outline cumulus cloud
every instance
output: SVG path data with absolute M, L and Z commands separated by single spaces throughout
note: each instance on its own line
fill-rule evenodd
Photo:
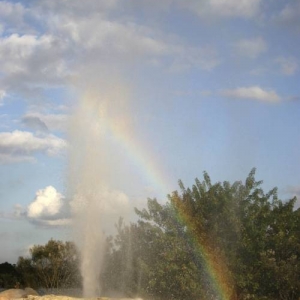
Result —
M 242 39 L 237 42 L 234 46 L 236 50 L 239 55 L 248 57 L 253 59 L 258 57 L 261 54 L 267 51 L 267 44 L 265 40 L 261 37 L 254 37 L 256 38 L 246 39 Z
M 258 14 L 260 11 L 261 0 L 242 0 L 238 1 L 234 0 L 187 0 L 181 2 L 180 1 L 181 5 L 188 8 L 192 11 L 198 14 L 199 16 L 204 17 L 214 16 L 228 18 L 234 17 L 247 18 L 251 18 Z
M 93 226 L 93 222 L 100 222 L 108 230 L 115 221 L 121 216 L 126 219 L 131 217 L 132 212 L 129 197 L 121 191 L 101 187 L 91 190 L 89 194 L 85 191 L 85 193 L 77 193 L 70 202 L 64 195 L 57 191 L 55 187 L 50 185 L 46 187 L 38 190 L 32 202 L 25 208 L 19 204 L 14 205 L 12 212 L 0 212 L 0 218 L 20 220 L 26 220 L 37 226 L 44 227 L 51 227 L 66 226 L 76 222 L 86 221 L 88 219 Z
M 36 192 L 36 196 L 33 202 L 29 204 L 27 208 L 26 215 L 29 220 L 30 221 L 38 225 L 49 226 L 58 226 L 70 224 L 70 220 L 67 216 L 65 197 L 61 194 L 52 186 L 48 186 L 44 189 L 41 189 Z
M 282 74 L 287 75 L 293 75 L 297 72 L 298 68 L 298 61 L 293 57 L 278 57 L 275 61 L 279 66 L 282 73 Z
M 30 218 L 36 218 L 51 217 L 58 214 L 59 213 L 62 206 L 62 202 L 63 196 L 59 193 L 58 193 L 54 187 L 50 186 L 49 186 L 44 189 L 39 190 L 37 191 L 35 200 L 28 206 L 27 212 L 27 216 Z
M 275 91 L 271 90 L 265 90 L 258 86 L 253 86 L 249 87 L 242 87 L 234 89 L 223 90 L 221 93 L 222 95 L 230 98 L 245 99 L 257 100 L 257 101 L 273 103 L 279 102 L 281 99 L 276 93 Z
M 70 225 L 71 223 L 71 217 L 69 204 L 65 197 L 60 193 L 51 185 L 37 191 L 35 196 L 32 202 L 25 208 L 19 204 L 15 204 L 12 212 L 0 212 L 0 218 L 8 219 L 13 220 L 26 220 L 35 225 L 43 227 L 48 227 Z
M 39 153 L 44 153 L 50 156 L 54 156 L 60 154 L 62 150 L 64 150 L 66 146 L 66 142 L 62 139 L 58 137 L 51 134 L 40 136 L 36 136 L 30 132 L 16 130 L 12 132 L 0 132 L 0 163 L 7 163 L 23 161 L 34 161 L 34 154 Z

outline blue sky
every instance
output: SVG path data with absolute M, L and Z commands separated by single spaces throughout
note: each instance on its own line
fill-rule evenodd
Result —
M 284 200 L 300 194 L 300 118 L 299 50 L 300 44 L 300 1 L 266 0 L 164 0 L 158 1 L 142 0 L 72 0 L 60 1 L 40 0 L 36 1 L 0 1 L 0 236 L 1 240 L 0 261 L 16 262 L 18 256 L 25 255 L 30 245 L 46 243 L 50 238 L 73 239 L 70 227 L 72 213 L 76 214 L 79 199 L 91 193 L 101 202 L 99 213 L 108 227 L 121 215 L 132 218 L 132 206 L 143 207 L 148 197 L 157 197 L 164 202 L 166 194 L 177 188 L 178 179 L 189 185 L 206 170 L 214 181 L 244 180 L 252 167 L 257 167 L 257 179 L 264 179 L 264 189 L 278 186 L 280 197 Z

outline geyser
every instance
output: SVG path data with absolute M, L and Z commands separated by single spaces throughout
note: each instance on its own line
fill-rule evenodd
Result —
M 103 211 L 104 200 L 101 194 L 101 162 L 99 159 L 99 152 L 101 148 L 101 143 L 99 127 L 99 121 L 92 115 L 96 108 L 91 101 L 86 102 L 81 102 L 73 116 L 71 127 L 70 142 L 71 140 L 69 185 L 72 196 L 72 200 L 71 204 L 73 213 L 75 240 L 81 254 L 81 273 L 83 281 L 83 296 L 87 297 L 100 296 L 101 290 L 99 276 L 101 269 L 103 254 L 103 250 L 105 246 L 105 240 L 103 232 L 101 230 L 101 222 Z
M 82 96 L 71 118 L 70 125 L 70 146 L 68 176 L 69 197 L 72 199 L 70 203 L 73 212 L 74 238 L 81 255 L 81 273 L 83 281 L 83 297 L 95 297 L 101 295 L 100 275 L 105 247 L 105 241 L 104 226 L 106 231 L 115 226 L 116 218 L 128 210 L 128 197 L 111 186 L 112 180 L 116 181 L 122 163 L 115 145 L 112 141 L 110 130 L 107 126 L 109 122 L 114 125 L 124 121 L 128 115 L 125 110 L 128 105 L 124 92 L 111 87 L 108 81 L 106 85 L 101 84 L 101 92 L 95 83 L 86 88 L 86 93 Z

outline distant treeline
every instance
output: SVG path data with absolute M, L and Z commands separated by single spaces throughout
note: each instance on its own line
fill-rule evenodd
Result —
M 138 295 L 146 299 L 169 300 L 200 300 L 217 299 L 244 300 L 248 299 L 263 300 L 298 300 L 300 295 L 300 210 L 294 210 L 295 198 L 285 201 L 278 199 L 276 187 L 266 194 L 261 187 L 262 181 L 255 181 L 255 169 L 253 169 L 244 182 L 222 182 L 212 183 L 208 174 L 204 172 L 203 181 L 197 179 L 191 188 L 185 188 L 182 182 L 179 182 L 180 191 L 173 192 L 164 204 L 160 204 L 156 199 L 148 199 L 148 209 L 135 210 L 139 218 L 137 222 L 125 225 L 121 218 L 117 225 L 117 235 L 107 238 L 104 264 L 100 278 L 103 294 L 113 291 L 132 297 Z M 22 285 L 51 288 L 80 286 L 79 259 L 74 243 L 51 240 L 44 246 L 36 245 L 31 250 L 31 258 L 20 257 L 17 264 L 13 266 L 6 264 L 0 264 L 0 287 L 13 287 L 18 281 Z

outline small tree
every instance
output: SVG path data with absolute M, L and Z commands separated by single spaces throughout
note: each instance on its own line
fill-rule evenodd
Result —
M 78 257 L 75 245 L 71 242 L 64 242 L 51 239 L 46 245 L 35 245 L 30 250 L 31 258 L 27 259 L 20 257 L 18 263 L 18 269 L 22 271 L 23 276 L 28 283 L 33 281 L 30 275 L 30 271 L 36 278 L 35 285 L 42 287 L 49 288 L 71 287 L 79 284 L 80 280 L 80 273 L 78 269 Z
M 16 286 L 19 281 L 20 283 L 21 277 L 18 271 L 16 270 L 15 265 L 12 265 L 7 262 L 0 264 L 0 288 L 12 288 Z
M 18 258 L 18 261 L 16 267 L 17 270 L 21 275 L 22 276 L 21 283 L 23 286 L 28 286 L 34 288 L 38 288 L 38 282 L 36 274 L 36 271 L 32 263 L 32 262 L 31 258 L 25 258 L 21 256 L 21 257 Z

